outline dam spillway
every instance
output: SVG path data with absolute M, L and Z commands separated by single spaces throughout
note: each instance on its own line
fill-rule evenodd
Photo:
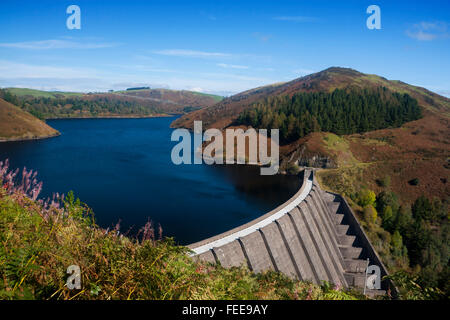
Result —
M 244 265 L 254 272 L 263 272 L 269 270 L 280 272 L 294 279 L 309 281 L 317 284 L 326 281 L 345 288 L 351 287 L 360 288 L 367 294 L 373 296 L 383 294 L 390 290 L 395 290 L 389 280 L 382 280 L 383 276 L 387 275 L 387 271 L 358 222 L 355 215 L 344 198 L 337 194 L 323 191 L 318 184 L 314 176 L 314 171 L 305 170 L 301 188 L 290 200 L 268 213 L 250 222 L 231 230 L 188 246 L 192 251 L 195 258 L 212 263 L 219 263 L 226 268 Z M 369 265 L 380 269 L 379 280 L 382 285 L 378 288 L 366 288 Z

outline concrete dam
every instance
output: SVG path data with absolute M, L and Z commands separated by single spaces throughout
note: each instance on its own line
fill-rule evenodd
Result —
M 314 171 L 305 170 L 301 188 L 292 198 L 274 210 L 250 222 L 231 230 L 188 246 L 193 252 L 193 257 L 212 263 L 219 263 L 226 268 L 244 265 L 254 272 L 261 272 L 269 270 L 280 272 L 294 279 L 305 280 L 318 284 L 324 280 L 344 288 L 352 287 L 359 288 L 370 296 L 382 295 L 389 291 L 395 293 L 395 288 L 389 280 L 381 279 L 388 273 L 345 199 L 339 195 L 321 190 L 314 176 Z

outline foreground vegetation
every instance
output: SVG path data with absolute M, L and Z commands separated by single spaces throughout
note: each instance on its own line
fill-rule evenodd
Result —
M 390 190 L 390 176 L 386 176 L 376 182 L 384 189 L 378 194 L 364 186 L 353 192 L 347 189 L 341 190 L 359 217 L 359 221 L 367 233 L 376 250 L 380 255 L 385 265 L 392 274 L 392 278 L 399 288 L 403 297 L 409 299 L 415 298 L 424 299 L 450 299 L 450 268 L 449 264 L 450 252 L 450 238 L 449 203 L 436 198 L 430 200 L 423 195 L 419 197 L 410 205 L 401 201 L 397 194 Z M 321 176 L 324 184 L 333 185 L 325 173 Z
M 448 204 L 436 198 L 431 201 L 422 195 L 410 206 L 400 204 L 395 193 L 386 190 L 378 194 L 372 203 L 372 197 L 374 193 L 368 190 L 363 190 L 353 197 L 360 205 L 364 205 L 363 214 L 363 219 L 372 241 L 376 244 L 378 250 L 388 264 L 388 268 L 393 271 L 408 270 L 413 275 L 420 286 L 429 290 L 450 297 L 450 269 L 449 265 L 450 251 L 450 226 L 448 212 Z M 361 195 L 366 199 L 361 202 Z M 371 199 L 367 202 L 368 193 Z
M 7 164 L 0 163 L 0 230 L 0 299 L 365 299 L 360 294 L 343 290 L 324 283 L 320 286 L 305 282 L 293 281 L 278 273 L 253 274 L 246 268 L 227 269 L 195 261 L 189 257 L 187 248 L 175 245 L 172 239 L 162 239 L 160 232 L 155 230 L 149 221 L 134 239 L 123 236 L 118 228 L 111 230 L 103 230 L 96 225 L 91 211 L 70 193 L 65 197 L 57 195 L 48 201 L 36 200 L 42 185 L 36 181 L 36 175 L 26 170 L 22 171 L 22 178 L 18 179 L 18 171 L 9 172 Z M 67 268 L 75 264 L 81 268 L 81 290 L 69 290 L 66 283 L 68 277 Z

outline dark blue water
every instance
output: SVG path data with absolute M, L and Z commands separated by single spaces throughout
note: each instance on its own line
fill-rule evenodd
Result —
M 0 143 L 0 159 L 10 158 L 11 167 L 26 167 L 38 170 L 38 178 L 45 183 L 41 197 L 51 196 L 54 192 L 64 193 L 73 190 L 76 196 L 93 209 L 98 224 L 103 227 L 113 227 L 120 219 L 122 232 L 136 233 L 150 218 L 156 225 L 161 224 L 164 236 L 173 236 L 178 243 L 186 244 L 201 240 L 245 223 L 273 209 L 291 197 L 299 188 L 299 178 L 290 176 L 260 176 L 258 167 L 237 165 L 233 166 L 185 165 L 175 166 L 171 161 L 171 151 L 176 142 L 170 142 L 171 131 L 169 127 L 174 118 L 153 118 L 149 119 L 94 119 L 52 120 L 47 123 L 61 132 L 61 137 L 34 141 Z

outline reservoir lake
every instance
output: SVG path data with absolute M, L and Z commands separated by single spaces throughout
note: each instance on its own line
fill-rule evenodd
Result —
M 104 228 L 113 228 L 120 220 L 121 232 L 133 236 L 150 219 L 157 229 L 160 223 L 164 236 L 174 237 L 177 243 L 185 245 L 210 237 L 250 221 L 277 207 L 295 194 L 301 185 L 300 177 L 283 175 L 261 176 L 259 167 L 239 165 L 174 165 L 171 160 L 171 150 L 179 142 L 172 142 L 170 124 L 175 117 L 138 119 L 83 119 L 49 120 L 48 124 L 62 133 L 60 137 L 30 141 L 0 143 L 0 161 L 9 158 L 12 169 L 25 167 L 38 171 L 37 179 L 44 182 L 40 198 L 46 198 L 57 192 L 67 194 L 70 190 L 93 210 L 97 224 Z

